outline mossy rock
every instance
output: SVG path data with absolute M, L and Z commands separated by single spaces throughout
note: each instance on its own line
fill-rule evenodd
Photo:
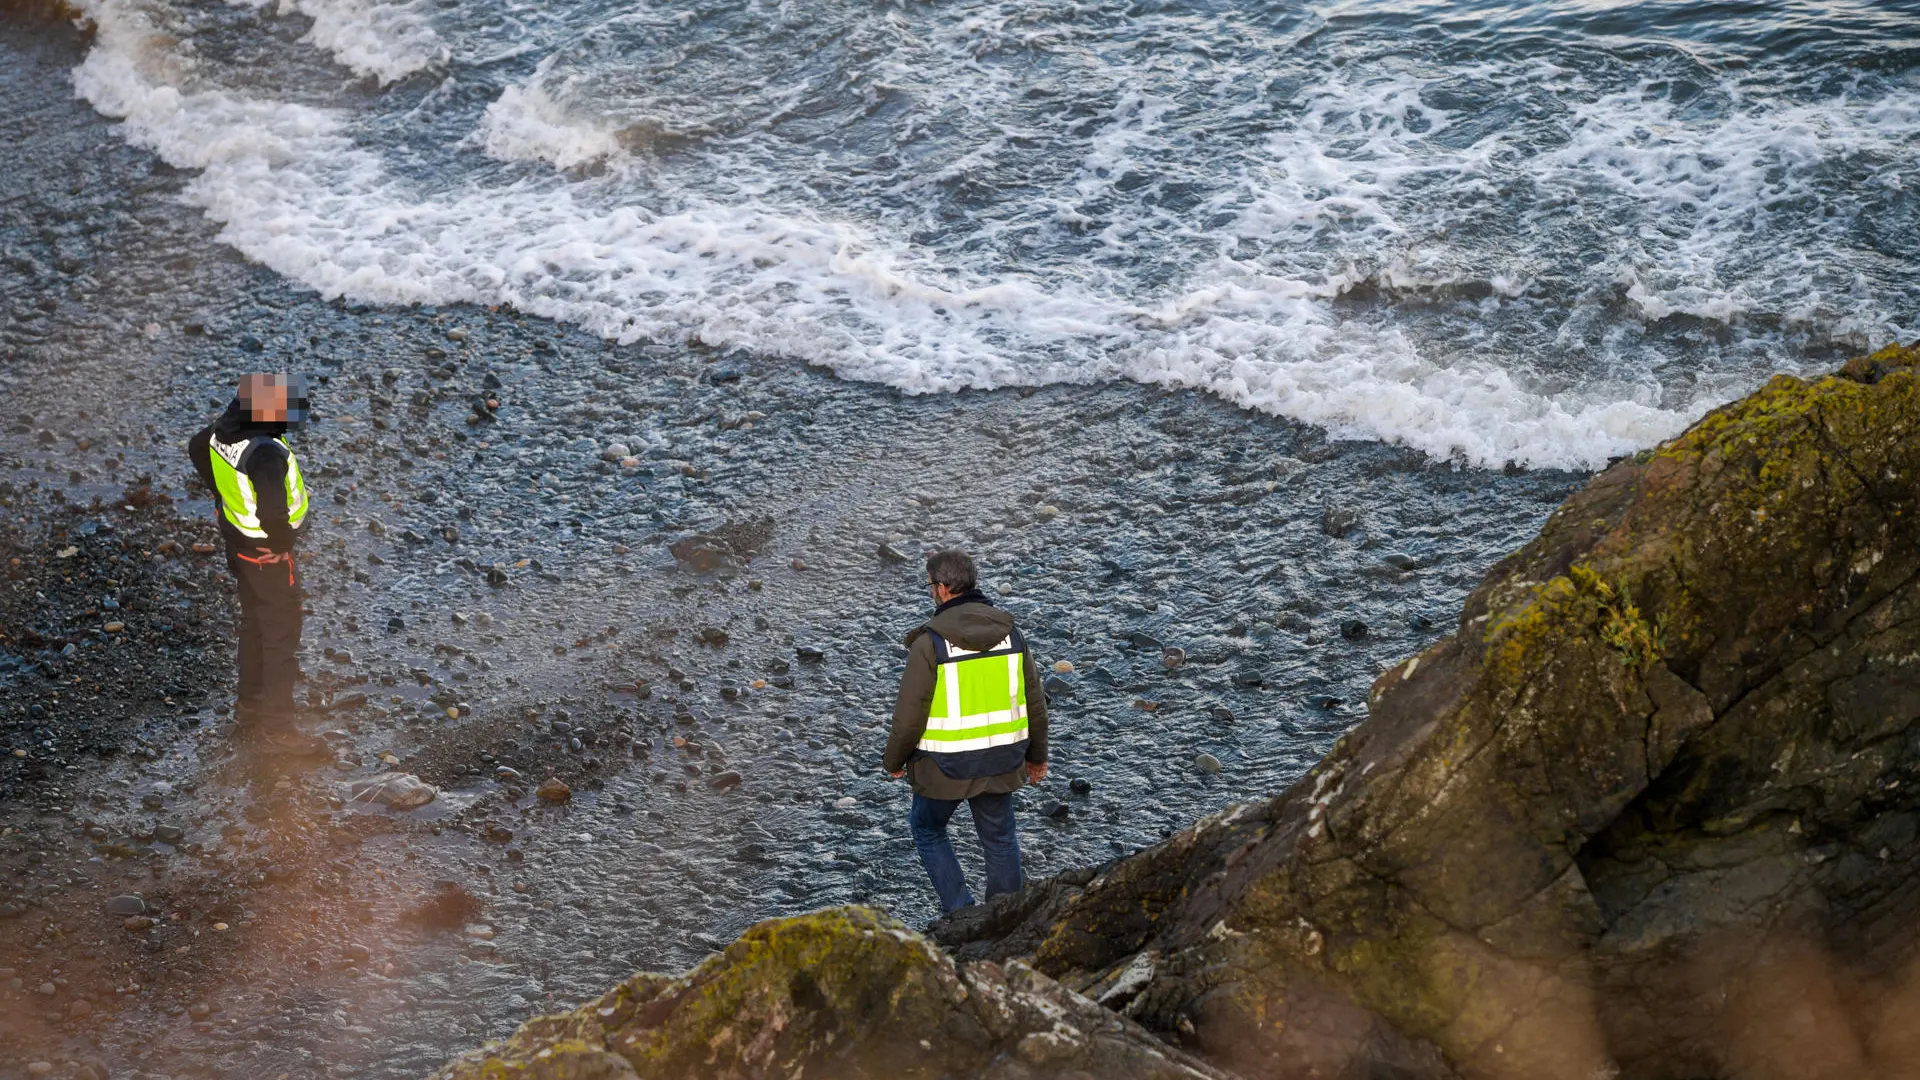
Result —
M 1812 381 L 1781 375 L 1654 450 L 1608 468 L 1550 517 L 1538 538 L 1498 563 L 1466 602 L 1456 633 L 1376 680 L 1369 717 L 1287 794 L 1206 821 L 1080 885 L 1044 884 L 990 912 L 935 929 L 964 958 L 1030 956 L 1047 975 L 1098 994 L 1151 956 L 1151 979 L 1130 989 L 1126 1011 L 1163 1035 L 1245 1075 L 1511 1078 L 1604 1075 L 1653 1078 L 1741 1075 L 1751 1051 L 1794 1022 L 1842 1061 L 1869 1062 L 1892 1030 L 1814 1006 L 1820 1001 L 1866 1002 L 1913 964 L 1920 894 L 1906 885 L 1920 869 L 1920 494 L 1920 350 L 1894 346 Z M 1805 1002 L 1754 994 L 1750 966 L 1802 956 L 1818 953 Z
M 505 1042 L 452 1062 L 438 1074 L 439 1080 L 758 1080 L 828 1077 L 837 1080 L 963 1080 L 1035 1080 L 1046 1075 L 1110 1080 L 1227 1080 L 1226 1075 L 1159 1043 L 1149 1034 L 1021 964 L 960 966 L 926 939 L 872 908 L 845 907 L 757 924 L 724 950 L 681 977 L 640 974 L 581 1010 L 530 1021 Z

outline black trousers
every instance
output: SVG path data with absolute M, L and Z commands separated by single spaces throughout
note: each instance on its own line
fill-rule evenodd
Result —
M 237 580 L 241 611 L 238 639 L 238 685 L 236 718 L 243 727 L 270 728 L 291 726 L 294 720 L 293 688 L 299 674 L 298 654 L 303 622 L 302 600 L 292 552 L 277 561 L 261 561 L 261 551 L 238 551 L 228 548 L 228 565 Z

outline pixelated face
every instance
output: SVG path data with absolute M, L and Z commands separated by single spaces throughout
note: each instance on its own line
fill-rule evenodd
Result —
M 307 419 L 309 406 L 304 376 L 281 373 L 258 373 L 245 376 L 239 384 L 238 395 L 243 407 L 247 409 L 251 420 L 261 423 L 284 423 L 296 427 Z

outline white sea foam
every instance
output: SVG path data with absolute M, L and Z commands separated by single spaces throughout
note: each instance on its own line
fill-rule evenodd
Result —
M 433 28 L 427 0 L 277 0 L 276 11 L 279 15 L 301 14 L 311 21 L 309 32 L 301 39 L 328 54 L 337 63 L 363 77 L 371 77 L 384 86 L 448 60 L 451 51 Z M 276 0 L 227 0 L 235 5 L 258 9 L 273 4 Z
M 1872 156 L 1897 167 L 1911 155 L 1920 126 L 1920 94 L 1903 93 L 1862 101 L 1844 98 L 1807 104 L 1770 98 L 1736 99 L 1728 115 L 1710 120 L 1683 119 L 1669 101 L 1643 86 L 1604 96 L 1575 110 L 1565 147 L 1536 159 L 1529 170 L 1532 180 L 1571 199 L 1603 193 L 1642 209 L 1644 223 L 1624 245 L 1615 278 L 1648 321 L 1681 314 L 1727 323 L 1749 312 L 1778 306 L 1780 298 L 1805 293 L 1808 257 L 1805 234 L 1786 246 L 1774 238 L 1779 210 L 1806 199 L 1834 209 L 1827 225 L 1816 229 L 1829 242 L 1852 225 L 1835 201 L 1852 193 L 1830 191 L 1822 172 L 1831 162 Z M 1804 232 L 1805 211 L 1795 210 L 1790 218 Z
M 427 1 L 395 2 L 391 0 L 280 0 L 281 10 L 296 9 L 313 20 L 306 39 L 358 75 L 375 77 L 383 86 L 448 60 L 449 48 L 433 28 Z
M 1501 251 L 1456 240 L 1449 231 L 1516 177 L 1574 199 L 1598 188 L 1615 204 L 1649 205 L 1684 218 L 1687 228 L 1610 243 L 1599 264 L 1599 304 L 1617 290 L 1651 323 L 1677 312 L 1721 320 L 1808 290 L 1784 284 L 1794 253 L 1760 253 L 1760 269 L 1736 281 L 1715 276 L 1736 250 L 1746 258 L 1771 201 L 1809 189 L 1813 168 L 1835 155 L 1912 148 L 1920 110 L 1904 99 L 1782 107 L 1743 102 L 1717 125 L 1688 125 L 1637 94 L 1596 96 L 1567 119 L 1568 140 L 1552 154 L 1523 153 L 1500 136 L 1438 140 L 1458 119 L 1422 100 L 1427 80 L 1411 73 L 1347 73 L 1292 95 L 1289 126 L 1266 139 L 1187 217 L 1129 203 L 1122 176 L 1159 170 L 1181 148 L 1166 131 L 1177 105 L 1147 89 L 1128 90 L 1086 131 L 1077 173 L 1015 214 L 954 241 L 917 242 L 919 191 L 976 173 L 989 177 L 1037 134 L 1012 126 L 881 192 L 909 210 L 808 202 L 807 187 L 759 168 L 782 149 L 751 127 L 702 147 L 709 186 L 694 169 L 645 178 L 658 198 L 638 203 L 619 172 L 585 177 L 559 172 L 624 156 L 617 110 L 593 110 L 546 62 L 487 106 L 471 142 L 513 170 L 424 192 L 357 140 L 349 114 L 244 96 L 197 78 L 127 0 L 102 0 L 101 34 L 74 76 L 77 89 L 103 113 L 124 119 L 126 135 L 176 166 L 201 170 L 187 190 L 242 253 L 325 294 L 363 301 L 508 304 L 622 341 L 688 338 L 788 355 L 912 392 L 1122 379 L 1202 389 L 1255 409 L 1484 464 L 1591 466 L 1666 438 L 1739 387 L 1704 371 L 1693 392 L 1669 401 L 1642 365 L 1577 377 L 1536 375 L 1513 353 L 1413 335 L 1388 311 L 1344 312 L 1339 303 L 1361 285 L 1390 291 L 1479 290 L 1489 304 L 1520 303 L 1568 262 L 1551 251 Z M 1080 227 L 1105 214 L 1104 250 L 1138 259 L 1175 237 L 1199 254 L 1149 290 L 1132 290 L 1122 266 L 1045 256 L 1014 262 L 970 250 L 984 236 Z M 973 73 L 971 56 L 922 79 L 939 116 L 964 99 L 1001 109 L 1018 100 L 1017 79 Z M 1846 333 L 1886 334 L 1855 308 L 1807 312 Z M 1521 82 L 1563 78 L 1548 64 L 1506 76 Z M 767 91 L 776 118 L 801 92 Z
M 565 170 L 621 157 L 626 153 L 617 128 L 593 115 L 582 115 L 564 105 L 547 84 L 552 58 L 540 64 L 532 78 L 523 83 L 508 86 L 487 109 L 476 134 L 478 141 L 488 155 L 503 161 L 543 161 Z

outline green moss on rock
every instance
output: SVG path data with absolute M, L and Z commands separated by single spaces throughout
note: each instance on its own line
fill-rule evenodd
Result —
M 870 908 L 840 908 L 754 926 L 725 950 L 669 986 L 663 987 L 607 1040 L 610 1047 L 629 1060 L 642 1080 L 687 1077 L 714 1061 L 742 1062 L 743 1075 L 788 1075 L 828 1065 L 907 1077 L 940 1075 L 945 1063 L 927 1061 L 919 1042 L 935 1035 L 943 1042 L 975 1046 L 988 1041 L 979 1025 L 948 1007 L 965 995 L 950 961 L 903 925 Z
M 448 1064 L 438 1080 L 764 1080 L 817 1077 L 835 1080 L 894 1080 L 1029 1077 L 1034 1067 L 1083 1072 L 1110 1080 L 1225 1080 L 1218 1074 L 1023 965 L 960 967 L 923 937 L 870 907 L 845 907 L 756 924 L 727 948 L 680 977 L 639 974 L 595 1002 L 573 1012 L 530 1020 L 509 1040 Z

